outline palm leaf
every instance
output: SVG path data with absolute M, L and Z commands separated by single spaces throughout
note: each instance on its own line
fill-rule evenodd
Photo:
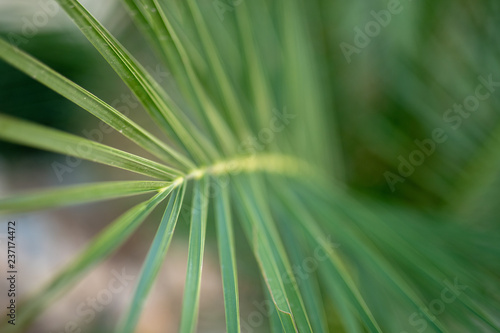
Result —
M 181 112 L 174 102 L 160 87 L 157 83 L 119 43 L 94 19 L 77 0 L 59 0 L 59 4 L 71 17 L 86 36 L 94 45 L 135 94 L 150 114 L 163 129 L 169 129 L 168 134 L 173 135 L 200 161 L 207 161 L 207 152 L 214 154 L 214 150 L 209 141 L 203 138 L 188 118 Z M 204 149 L 200 148 L 201 143 Z
M 236 186 L 241 199 L 241 205 L 249 218 L 249 223 L 245 228 L 249 242 L 253 245 L 255 253 L 257 257 L 273 300 L 279 313 L 285 331 L 292 329 L 299 330 L 303 332 L 311 331 L 310 323 L 297 287 L 297 283 L 292 272 L 291 267 L 285 252 L 283 245 L 273 224 L 274 224 L 269 212 L 260 200 L 256 198 L 256 188 L 259 184 L 245 179 L 240 182 L 236 182 Z M 242 215 L 242 219 L 246 218 Z
M 67 155 L 92 161 L 127 170 L 160 179 L 173 179 L 181 173 L 177 170 L 132 154 L 89 140 L 70 134 L 0 114 L 0 137 L 4 140 Z M 30 135 L 25 135 L 25 133 L 30 133 Z
M 7 212 L 38 210 L 67 205 L 83 203 L 140 194 L 155 191 L 161 191 L 165 188 L 171 185 L 171 183 L 163 182 L 129 181 L 121 182 L 106 182 L 73 186 L 50 190 L 42 190 L 37 192 L 25 193 L 21 193 L 15 196 L 11 196 L 4 199 L 0 198 L 0 211 L 9 211 Z
M 17 193 L 0 198 L 0 211 L 8 214 L 80 204 L 148 193 L 155 196 L 127 210 L 106 228 L 52 281 L 20 304 L 18 325 L 0 324 L 2 331 L 25 331 L 44 310 L 91 269 L 122 245 L 158 205 L 172 193 L 145 258 L 133 298 L 117 327 L 118 332 L 142 331 L 139 319 L 168 250 L 179 218 L 190 222 L 186 281 L 178 326 L 181 332 L 216 330 L 198 318 L 204 304 L 200 300 L 203 264 L 210 237 L 217 238 L 223 293 L 226 331 L 235 333 L 247 330 L 279 332 L 407 332 L 428 330 L 434 332 L 500 332 L 497 313 L 500 242 L 496 188 L 499 179 L 497 151 L 500 100 L 495 94 L 498 82 L 485 83 L 484 73 L 497 73 L 497 58 L 498 2 L 488 0 L 476 6 L 460 2 L 444 1 L 431 5 L 421 2 L 375 10 L 373 3 L 286 0 L 223 1 L 121 0 L 133 19 L 174 80 L 164 87 L 78 0 L 56 0 L 138 99 L 149 117 L 166 135 L 167 142 L 152 129 L 141 126 L 96 96 L 9 43 L 0 38 L 0 58 L 93 115 L 162 162 L 10 116 L 0 115 L 0 136 L 2 140 L 115 167 L 157 179 L 99 182 Z M 263 287 L 249 290 L 273 308 L 267 313 L 258 312 L 259 324 L 251 321 L 257 311 L 240 293 L 251 277 Z M 345 54 L 346 41 L 354 29 L 353 54 Z M 365 11 L 375 19 L 363 27 L 360 14 Z M 306 274 L 300 269 L 312 260 L 317 265 Z M 433 133 L 440 129 L 447 138 L 439 143 Z M 466 95 L 462 109 L 448 108 Z M 258 274 L 250 276 L 246 265 L 258 267 Z M 442 314 L 435 311 L 438 303 L 446 303 Z M 365 30 L 379 23 L 380 33 Z M 476 111 L 470 111 L 475 98 L 480 102 Z M 455 298 L 449 302 L 444 298 L 451 292 Z
M 181 185 L 174 189 L 157 232 L 144 263 L 140 276 L 138 285 L 137 285 L 132 303 L 128 311 L 124 317 L 123 323 L 118 331 L 121 332 L 134 332 L 136 326 L 145 300 L 150 290 L 168 250 L 182 205 L 185 189 L 185 185 Z
M 17 48 L 0 39 L 0 57 L 23 72 L 49 87 L 80 106 L 103 121 L 107 124 L 145 149 L 164 160 L 170 161 L 173 156 L 175 162 L 179 161 L 185 166 L 192 166 L 188 160 L 171 148 L 166 145 L 122 114 L 92 94 L 33 58 Z
M 119 247 L 133 232 L 151 212 L 171 191 L 173 187 L 169 187 L 149 200 L 135 206 L 122 215 L 96 237 L 76 259 L 68 266 L 54 277 L 51 282 L 46 286 L 27 304 L 23 308 L 23 320 L 19 326 L 21 328 L 27 325 L 52 301 L 65 289 L 70 285 L 76 282 L 81 275 L 106 257 Z
M 225 308 L 226 324 L 227 330 L 236 333 L 240 332 L 239 296 L 238 291 L 237 269 L 236 260 L 234 234 L 230 209 L 230 200 L 227 188 L 222 188 L 217 194 L 215 201 L 215 208 L 217 216 L 217 237 L 219 248 L 220 263 L 221 267 Z
M 195 332 L 196 326 L 200 293 L 201 279 L 206 230 L 208 204 L 207 179 L 203 178 L 195 182 L 193 204 L 191 215 L 191 224 L 189 240 L 188 260 L 187 267 L 186 280 L 182 308 L 181 322 L 179 331 L 185 333 Z

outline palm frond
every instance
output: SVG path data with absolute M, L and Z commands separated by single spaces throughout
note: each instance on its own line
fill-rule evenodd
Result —
M 54 276 L 51 282 L 23 301 L 17 326 L 0 323 L 2 332 L 26 331 L 45 309 L 100 262 L 118 250 L 162 201 L 169 200 L 143 263 L 132 299 L 119 322 L 113 324 L 117 332 L 140 332 L 140 317 L 163 264 L 180 218 L 189 221 L 187 271 L 178 326 L 181 332 L 205 331 L 200 320 L 204 259 L 213 235 L 218 247 L 226 331 L 235 333 L 247 330 L 279 332 L 500 332 L 498 312 L 500 264 L 500 230 L 498 226 L 498 145 L 500 99 L 495 94 L 498 56 L 497 39 L 499 4 L 488 0 L 473 8 L 464 1 L 430 4 L 419 2 L 400 4 L 288 0 L 221 1 L 125 0 L 121 1 L 163 65 L 172 73 L 175 90 L 160 83 L 78 0 L 56 0 L 81 31 L 133 93 L 155 125 L 167 135 L 139 125 L 122 112 L 5 40 L 0 39 L 0 59 L 76 104 L 122 134 L 153 157 L 148 158 L 15 117 L 0 114 L 0 136 L 2 140 L 123 169 L 155 180 L 131 180 L 99 182 L 24 192 L 0 198 L 0 212 L 8 214 L 75 205 L 147 193 L 154 195 L 129 209 L 100 232 L 67 267 Z M 257 288 L 253 289 L 269 305 L 268 313 L 259 312 L 260 323 L 247 320 L 248 302 L 242 296 L 242 265 L 250 264 L 249 257 L 258 268 Z M 365 10 L 374 20 L 359 28 L 359 12 Z M 353 25 L 355 34 L 351 54 L 345 54 L 345 38 L 352 38 Z M 478 23 L 484 13 L 490 13 L 487 28 Z M 471 34 L 457 35 L 463 24 Z M 463 108 L 458 112 L 454 103 L 462 99 Z M 378 25 L 378 34 L 366 29 Z

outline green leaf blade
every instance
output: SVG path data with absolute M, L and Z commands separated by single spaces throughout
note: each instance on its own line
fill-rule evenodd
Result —
M 0 114 L 0 139 L 37 148 L 68 155 L 123 169 L 159 179 L 172 180 L 178 177 L 181 173 L 174 169 L 138 156 L 89 140 L 70 134 L 4 115 Z
M 182 205 L 185 191 L 185 184 L 183 183 L 173 190 L 167 207 L 154 239 L 149 250 L 141 271 L 139 281 L 135 291 L 131 306 L 123 318 L 122 323 L 117 331 L 121 333 L 129 333 L 133 332 L 138 322 L 144 303 L 157 275 L 167 253 L 175 228 Z
M 126 241 L 131 234 L 137 229 L 142 222 L 151 212 L 170 192 L 172 188 L 169 187 L 149 200 L 135 206 L 120 216 L 95 238 L 77 258 L 68 266 L 63 270 L 46 286 L 31 299 L 29 303 L 24 304 L 19 326 L 24 328 L 53 301 L 70 285 L 77 281 L 78 277 L 104 259 Z
M 183 166 L 193 167 L 192 163 L 186 158 L 172 148 L 168 146 L 131 120 L 112 107 L 89 92 L 14 46 L 1 39 L 0 40 L 0 58 L 31 77 L 78 105 L 104 122 L 152 154 L 162 159 L 175 165 L 179 163 Z
M 189 240 L 188 260 L 188 264 L 182 308 L 181 322 L 179 332 L 184 333 L 191 333 L 195 331 L 196 327 L 198 312 L 202 270 L 206 230 L 208 205 L 208 179 L 204 177 L 199 180 L 195 181 L 193 207 L 191 214 L 191 224 Z
M 242 221 L 246 221 L 246 230 L 249 241 L 253 245 L 255 254 L 257 258 L 274 302 L 277 306 L 285 331 L 289 332 L 292 328 L 301 332 L 312 332 L 310 322 L 293 273 L 283 245 L 267 207 L 260 196 L 265 193 L 258 177 L 239 177 L 235 182 L 241 203 L 241 214 Z M 248 217 L 243 216 L 244 211 Z
M 106 182 L 90 184 L 70 186 L 61 188 L 24 193 L 4 198 L 0 198 L 0 211 L 7 212 L 22 212 L 58 207 L 75 204 L 79 204 L 120 197 L 135 195 L 154 191 L 158 191 L 170 185 L 170 182 L 129 181 L 121 182 Z
M 226 325 L 227 332 L 231 332 L 240 333 L 240 328 L 239 299 L 235 247 L 230 207 L 229 195 L 227 187 L 224 187 L 219 190 L 215 199 L 216 218 L 217 228 L 217 236 L 222 277 L 225 309 Z
M 280 198 L 287 209 L 285 211 L 293 212 L 298 215 L 294 220 L 300 223 L 309 236 L 309 238 L 318 244 L 328 257 L 328 261 L 323 265 L 322 269 L 327 270 L 331 280 L 334 279 L 334 283 L 338 284 L 349 298 L 350 305 L 356 309 L 368 329 L 373 332 L 377 332 L 382 333 L 381 329 L 372 314 L 341 257 L 330 247 L 327 239 L 324 234 L 315 222 L 315 219 L 309 215 L 307 211 L 300 202 L 293 197 L 286 191 L 279 191 Z M 352 327 L 347 320 L 346 324 Z M 345 319 L 349 320 L 350 316 Z
M 327 328 L 326 319 L 323 307 L 321 295 L 316 275 L 314 271 L 310 271 L 304 267 L 306 260 L 311 259 L 318 265 L 322 262 L 317 263 L 317 258 L 313 256 L 309 257 L 305 255 L 304 247 L 296 229 L 287 223 L 289 220 L 284 218 L 285 214 L 280 222 L 280 234 L 283 235 L 283 239 L 293 267 L 297 267 L 302 270 L 302 275 L 296 277 L 299 289 L 303 298 L 305 307 L 309 315 L 311 326 L 314 332 L 328 332 Z
M 246 119 L 241 103 L 241 99 L 234 84 L 231 80 L 224 65 L 221 60 L 220 55 L 216 47 L 208 26 L 205 21 L 199 5 L 195 0 L 186 0 L 192 14 L 194 25 L 197 31 L 205 52 L 206 57 L 213 74 L 217 79 L 219 91 L 224 101 L 228 117 L 231 122 L 231 127 L 235 129 L 239 139 L 242 140 L 246 139 L 251 133 L 248 126 L 248 119 Z
M 122 79 L 136 95 L 154 121 L 164 130 L 184 147 L 199 162 L 207 162 L 211 159 L 219 156 L 212 145 L 196 127 L 191 120 L 186 116 L 169 96 L 152 77 L 110 33 L 76 0 L 56 0 L 74 21 L 87 38 L 96 48 Z

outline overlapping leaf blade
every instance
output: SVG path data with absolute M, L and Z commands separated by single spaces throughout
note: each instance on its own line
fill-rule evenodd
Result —
M 169 202 L 154 239 L 143 265 L 140 275 L 138 284 L 135 290 L 134 297 L 131 305 L 128 311 L 124 313 L 122 323 L 117 331 L 121 333 L 134 332 L 136 326 L 138 322 L 144 303 L 157 275 L 168 250 L 172 238 L 182 205 L 185 191 L 185 184 L 180 184 L 172 192 Z
M 206 140 L 190 119 L 184 114 L 176 104 L 152 77 L 104 27 L 76 0 L 58 0 L 59 4 L 71 17 L 90 41 L 108 62 L 122 79 L 136 95 L 151 116 L 172 138 L 176 138 L 181 145 L 186 148 L 189 153 L 200 162 L 206 162 L 218 155 L 210 141 Z
M 142 9 L 141 13 L 148 18 L 152 33 L 167 61 L 171 66 L 173 71 L 177 73 L 176 78 L 182 86 L 184 94 L 188 97 L 189 102 L 193 103 L 200 120 L 204 122 L 211 134 L 211 139 L 218 139 L 218 145 L 223 149 L 226 154 L 234 153 L 235 149 L 234 145 L 235 137 L 220 113 L 206 90 L 202 85 L 194 64 L 199 62 L 197 52 L 193 47 L 189 47 L 191 43 L 188 39 L 182 37 L 182 31 L 173 17 L 166 12 L 157 0 L 138 0 L 134 1 L 127 1 L 129 7 Z
M 23 307 L 23 313 L 21 321 L 15 329 L 20 329 L 27 326 L 37 316 L 63 291 L 72 284 L 76 282 L 81 275 L 99 262 L 105 258 L 127 240 L 130 235 L 137 229 L 142 222 L 150 213 L 170 192 L 172 188 L 169 187 L 149 200 L 139 204 L 127 211 L 113 222 L 95 238 L 77 258 L 73 260 L 71 264 L 53 278 L 53 280 L 39 292 L 27 303 Z
M 227 332 L 240 332 L 239 296 L 238 291 L 238 286 L 235 245 L 230 207 L 230 201 L 228 189 L 225 185 L 218 192 L 215 199 L 215 204 L 217 228 L 217 236 L 221 269 L 223 286 L 224 300 Z
M 299 292 L 298 287 L 285 250 L 268 209 L 264 203 L 262 195 L 265 191 L 257 178 L 244 175 L 240 175 L 234 182 L 240 201 L 240 217 L 245 226 L 247 237 L 252 245 L 255 254 L 274 302 L 279 313 L 285 332 L 299 331 L 304 332 L 312 332 L 309 319 Z M 258 192 L 261 197 L 256 197 Z
M 295 270 L 298 286 L 311 322 L 312 332 L 327 332 L 326 316 L 324 311 L 321 294 L 316 275 L 317 267 L 322 264 L 322 260 L 324 256 L 321 252 L 318 246 L 312 251 L 308 251 L 308 257 L 303 250 L 305 241 L 297 236 L 298 232 L 295 227 L 289 224 L 289 220 L 285 218 L 286 215 L 281 212 L 280 217 L 280 232 L 292 265 Z
M 287 191 L 282 190 L 278 192 L 286 206 L 284 210 L 290 214 L 298 214 L 295 220 L 300 223 L 304 230 L 308 233 L 308 237 L 317 244 L 328 257 L 328 261 L 323 265 L 323 269 L 328 270 L 328 274 L 334 282 L 342 288 L 348 296 L 349 301 L 351 306 L 355 307 L 366 326 L 372 332 L 382 332 L 382 331 L 372 314 L 361 294 L 343 260 L 329 244 L 328 240 L 319 227 L 315 224 L 315 220 L 307 211 L 299 201 L 293 199 Z
M 27 54 L 21 50 L 0 39 L 0 58 L 42 83 L 86 110 L 131 140 L 156 156 L 174 165 L 192 166 L 191 162 L 172 148 L 168 146 L 118 111 L 89 92 Z
M 181 322 L 179 331 L 183 333 L 191 333 L 195 331 L 197 322 L 202 272 L 206 231 L 208 204 L 208 179 L 205 177 L 195 181 L 194 190 L 193 206 L 191 212 L 191 220 L 186 280 L 182 308 Z

